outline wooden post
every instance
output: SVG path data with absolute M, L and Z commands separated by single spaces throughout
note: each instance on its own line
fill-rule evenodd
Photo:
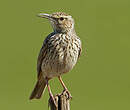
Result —
M 49 105 L 51 110 L 70 110 L 70 99 L 68 99 L 68 93 L 67 95 L 66 91 L 62 91 L 64 92 L 60 94 L 58 94 L 54 96 L 57 107 L 55 105 L 51 98 L 49 100 Z

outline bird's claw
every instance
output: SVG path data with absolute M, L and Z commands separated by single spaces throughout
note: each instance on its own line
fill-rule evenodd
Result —
M 64 89 L 66 90 L 62 91 L 67 93 L 67 97 L 68 101 L 70 99 L 72 99 L 72 95 L 71 94 L 68 90 L 69 89 Z
M 55 106 L 57 109 L 57 105 L 58 106 L 54 97 L 51 93 L 50 95 L 50 99 L 51 101 Z

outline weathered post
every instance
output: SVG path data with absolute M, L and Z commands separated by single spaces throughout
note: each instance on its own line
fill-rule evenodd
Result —
M 57 107 L 55 105 L 51 98 L 49 100 L 49 105 L 51 110 L 70 110 L 70 99 L 68 97 L 68 93 L 67 95 L 66 91 L 62 91 L 64 92 L 60 94 L 58 94 L 54 96 Z

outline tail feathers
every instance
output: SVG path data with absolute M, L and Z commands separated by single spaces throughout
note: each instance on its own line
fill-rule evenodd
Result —
M 42 95 L 42 94 L 44 91 L 46 87 L 46 82 L 44 81 L 41 82 L 37 81 L 37 82 L 34 89 L 31 94 L 30 99 L 29 97 L 30 100 L 35 99 L 40 99 Z

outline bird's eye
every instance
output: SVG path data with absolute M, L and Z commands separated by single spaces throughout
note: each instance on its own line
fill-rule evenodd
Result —
M 62 17 L 59 19 L 62 21 L 65 19 Z

